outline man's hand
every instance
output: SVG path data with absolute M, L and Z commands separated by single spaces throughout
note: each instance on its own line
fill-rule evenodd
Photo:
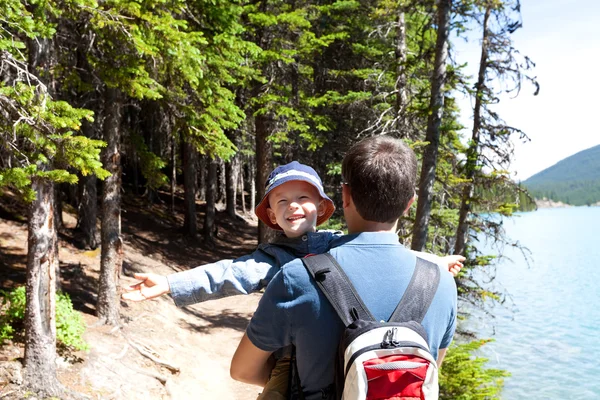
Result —
M 132 301 L 142 301 L 159 297 L 170 292 L 170 288 L 166 276 L 150 273 L 134 273 L 134 278 L 142 281 L 124 288 L 125 293 L 122 294 L 122 299 Z
M 441 257 L 443 265 L 445 263 L 448 267 L 448 271 L 455 277 L 457 276 L 460 271 L 463 267 L 464 266 L 462 262 L 465 261 L 465 257 L 460 255 L 447 255 L 449 256 Z

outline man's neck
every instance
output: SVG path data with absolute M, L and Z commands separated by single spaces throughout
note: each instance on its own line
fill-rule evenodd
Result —
M 396 233 L 397 229 L 397 221 L 393 223 L 384 223 L 372 221 L 362 220 L 354 223 L 352 227 L 348 226 L 348 233 L 353 234 L 364 232 L 381 232 Z

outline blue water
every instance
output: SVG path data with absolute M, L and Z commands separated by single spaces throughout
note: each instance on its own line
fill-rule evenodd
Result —
M 511 258 L 500 262 L 492 285 L 511 295 L 503 305 L 494 306 L 491 310 L 496 318 L 471 321 L 480 337 L 492 337 L 496 341 L 483 347 L 483 355 L 490 359 L 487 366 L 508 370 L 513 375 L 506 379 L 502 398 L 507 400 L 520 399 L 600 399 L 600 207 L 577 207 L 578 208 L 543 209 L 535 212 L 519 214 L 517 218 L 505 221 L 504 225 L 509 236 L 530 249 L 532 259 L 528 265 L 518 251 L 511 247 L 505 247 L 503 254 Z

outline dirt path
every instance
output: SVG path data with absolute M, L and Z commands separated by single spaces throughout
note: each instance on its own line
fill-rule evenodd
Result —
M 233 381 L 229 376 L 229 364 L 234 351 L 260 298 L 259 294 L 226 298 L 178 309 L 169 297 L 138 303 L 122 303 L 123 326 L 117 328 L 97 325 L 94 308 L 100 260 L 100 251 L 83 251 L 74 247 L 70 229 L 74 227 L 75 221 L 71 215 L 64 213 L 66 229 L 62 231 L 60 246 L 61 276 L 63 289 L 70 294 L 76 309 L 81 312 L 88 327 L 84 336 L 91 348 L 88 352 L 77 352 L 71 360 L 59 359 L 59 378 L 65 386 L 92 399 L 255 399 L 260 389 Z M 149 218 L 150 213 L 138 208 L 129 208 L 124 215 L 125 262 L 120 284 L 127 285 L 135 281 L 130 277 L 136 270 L 166 274 L 217 259 L 245 254 L 253 250 L 256 245 L 254 237 L 255 225 L 221 218 L 216 246 L 210 251 L 194 242 L 186 241 L 174 226 L 180 221 Z M 0 288 L 7 289 L 24 283 L 27 233 L 24 222 L 0 218 Z M 3 345 L 0 354 L 0 399 L 22 399 L 23 393 L 20 389 L 20 361 L 23 355 L 22 344 L 8 344 Z M 178 374 L 141 354 L 138 349 L 179 369 Z

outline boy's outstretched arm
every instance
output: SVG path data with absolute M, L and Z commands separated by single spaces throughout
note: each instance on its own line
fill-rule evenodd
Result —
M 456 278 L 457 275 L 463 267 L 463 263 L 462 263 L 465 259 L 465 257 L 461 255 L 450 255 L 442 257 L 429 253 L 415 251 L 411 250 L 414 254 L 418 257 L 437 264 L 445 268 Z
M 465 261 L 465 257 L 460 255 L 449 255 L 441 258 L 442 264 L 446 264 L 450 273 L 455 277 L 457 276 L 460 271 L 464 266 L 462 261 Z
M 176 305 L 180 307 L 212 299 L 241 294 L 248 294 L 258 290 L 266 285 L 279 269 L 279 263 L 271 256 L 260 249 L 251 254 L 234 260 L 223 260 L 166 276 L 155 274 L 135 274 L 134 276 L 141 281 L 126 288 L 121 298 L 132 301 L 142 301 L 158 297 L 169 292 Z
M 159 297 L 170 292 L 168 281 L 166 276 L 164 276 L 152 273 L 135 273 L 133 277 L 141 282 L 125 287 L 124 289 L 125 293 L 121 294 L 123 299 L 131 301 L 142 301 Z

